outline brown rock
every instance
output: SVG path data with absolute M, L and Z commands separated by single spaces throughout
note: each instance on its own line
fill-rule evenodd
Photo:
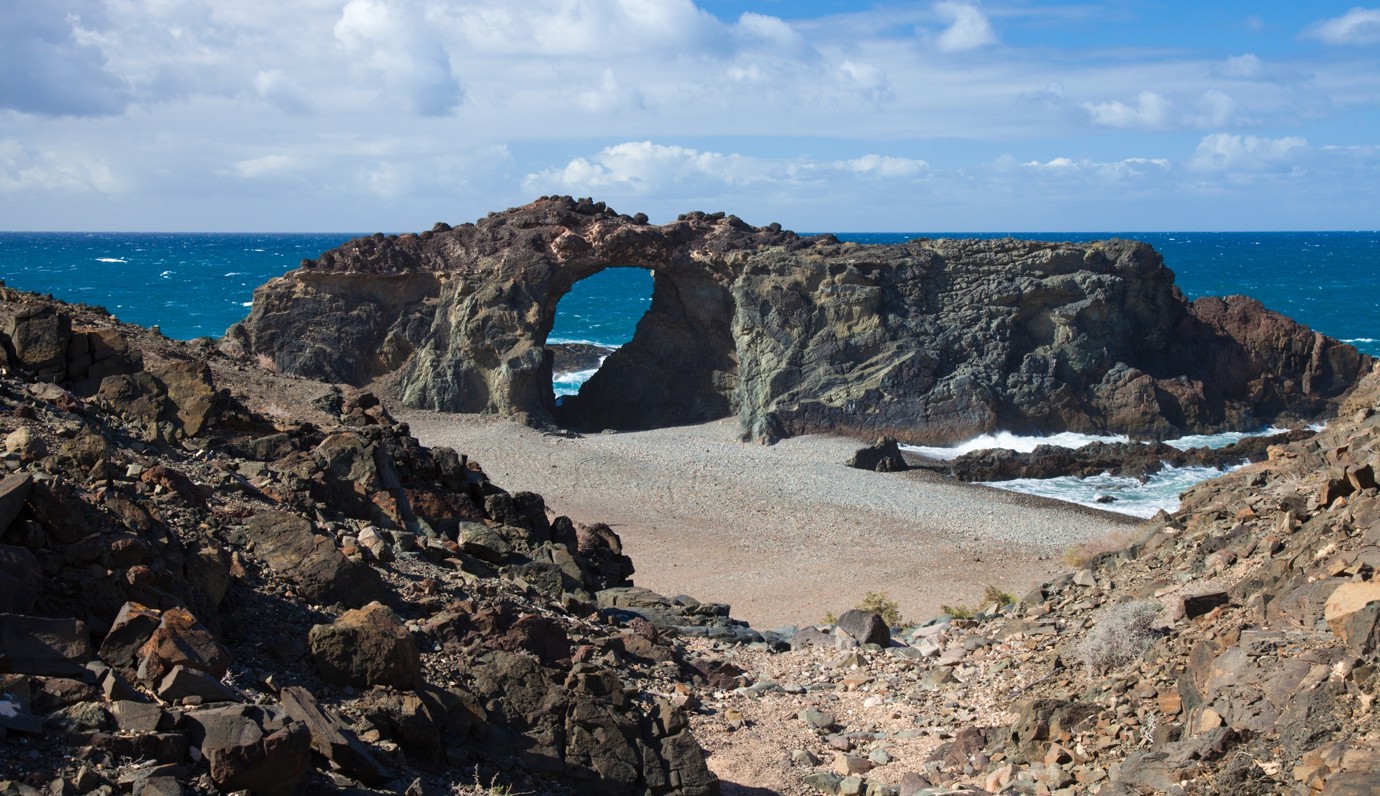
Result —
M 388 685 L 401 689 L 414 689 L 420 684 L 420 656 L 415 639 L 392 610 L 380 603 L 373 602 L 360 609 L 346 611 L 333 623 L 316 625 L 310 630 L 309 641 L 317 670 L 325 680 L 336 684 L 369 687 L 376 685 Z
M 85 623 L 75 619 L 55 619 L 0 612 L 0 657 L 8 660 L 11 671 L 22 674 L 54 676 L 80 676 L 85 670 L 85 664 L 92 659 L 91 643 Z
M 282 511 L 261 510 L 246 522 L 246 530 L 255 543 L 255 552 L 272 569 L 289 578 L 305 598 L 316 603 L 326 604 L 339 603 L 352 608 L 383 598 L 385 590 L 382 581 L 376 573 L 365 564 L 351 561 L 342 554 L 332 539 L 314 532 L 312 523 L 302 517 Z
M 1328 599 L 1324 611 L 1324 617 L 1329 627 L 1348 647 L 1358 654 L 1367 655 L 1380 645 L 1380 581 L 1344 583 L 1335 590 Z
M 129 677 L 134 677 L 139 664 L 139 652 L 161 623 L 161 616 L 157 610 L 132 602 L 126 602 L 120 609 L 98 651 L 98 656 L 109 665 Z
M 217 407 L 218 396 L 209 367 L 203 362 L 173 362 L 152 371 L 153 375 L 162 382 L 168 400 L 172 405 L 172 412 L 179 427 L 189 438 L 202 432 L 213 418 Z
M 138 678 L 150 684 L 159 684 L 178 665 L 205 672 L 217 679 L 225 675 L 231 661 L 230 652 L 185 609 L 171 608 L 161 615 L 159 625 L 138 651 Z
M 311 747 L 318 753 L 337 766 L 348 776 L 367 785 L 377 785 L 387 780 L 391 775 L 359 738 L 335 716 L 319 705 L 315 697 L 303 687 L 292 686 L 282 689 L 280 697 L 283 708 L 293 719 L 307 727 L 311 736 Z
M 310 764 L 310 734 L 306 727 L 272 708 L 249 706 L 238 706 L 194 711 L 185 716 L 192 739 L 207 760 L 212 781 L 224 792 L 244 790 L 259 796 L 291 796 Z

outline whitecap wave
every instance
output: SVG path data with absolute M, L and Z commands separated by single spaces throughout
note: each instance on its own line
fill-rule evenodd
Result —
M 1024 436 L 1002 431 L 995 434 L 985 434 L 951 447 L 900 445 L 902 450 L 932 459 L 951 461 L 967 453 L 980 450 L 1003 449 L 1029 453 L 1042 444 L 1068 448 L 1079 448 L 1095 442 L 1124 443 L 1131 441 L 1126 435 L 1093 435 L 1065 432 L 1047 436 Z
M 586 345 L 609 349 L 616 349 L 622 347 L 619 345 L 615 345 L 590 339 L 551 337 L 546 342 L 550 345 Z
M 95 262 L 124 264 L 128 262 L 127 259 L 122 258 L 104 257 L 99 257 L 95 258 Z
M 598 367 L 590 369 L 572 372 L 553 374 L 553 391 L 556 396 L 565 396 L 577 394 L 582 385 L 597 372 Z
M 1164 441 L 1168 445 L 1183 450 L 1194 448 L 1204 448 L 1219 449 L 1248 438 L 1274 436 L 1286 433 L 1290 430 L 1273 426 L 1266 429 L 1249 432 L 1223 432 L 1215 434 L 1199 435 L 1191 435 Z
M 165 270 L 160 273 L 160 277 L 164 279 L 170 279 L 175 272 L 171 270 Z
M 1368 337 L 1360 337 L 1356 338 L 1344 339 L 1340 342 L 1351 344 L 1362 343 L 1367 344 L 1380 342 L 1380 339 Z
M 1068 476 L 1046 479 L 1021 479 L 986 483 L 986 485 L 1004 490 L 1048 498 L 1142 518 L 1154 517 L 1161 509 L 1171 513 L 1179 508 L 1181 494 L 1196 484 L 1232 471 L 1244 465 L 1224 469 L 1205 467 L 1167 467 L 1150 477 L 1143 483 L 1137 479 L 1106 474 L 1084 478 Z

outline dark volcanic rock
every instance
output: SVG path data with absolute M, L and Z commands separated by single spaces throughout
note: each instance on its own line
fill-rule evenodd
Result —
M 1004 449 L 987 449 L 970 452 L 954 460 L 947 468 L 949 474 L 966 481 L 998 481 L 1025 478 L 1052 478 L 1062 476 L 1088 477 L 1104 473 L 1121 476 L 1143 478 L 1158 472 L 1166 466 L 1199 466 L 1220 468 L 1265 460 L 1270 446 L 1287 444 L 1310 438 L 1317 432 L 1305 429 L 1266 437 L 1251 437 L 1218 449 L 1202 447 L 1183 450 L 1161 443 L 1117 443 L 1095 442 L 1076 449 L 1049 445 L 1037 446 L 1031 453 Z
M 817 430 L 893 436 L 906 441 L 947 442 L 995 429 L 1108 431 L 1151 437 L 1254 426 L 1281 417 L 1312 417 L 1325 410 L 1369 364 L 1369 358 L 1240 296 L 1186 302 L 1154 249 L 1128 240 L 1077 244 L 1001 240 L 917 240 L 887 247 L 844 244 L 829 236 L 802 238 L 775 225 L 757 228 L 724 214 L 691 213 L 661 227 L 615 213 L 600 203 L 554 196 L 468 224 L 414 236 L 358 238 L 257 289 L 250 317 L 228 330 L 223 351 L 270 359 L 282 372 L 360 385 L 395 371 L 404 404 L 453 412 L 490 412 L 588 427 L 647 428 L 738 415 L 746 432 L 764 441 Z M 654 271 L 653 303 L 631 342 L 614 352 L 581 392 L 556 408 L 551 388 L 553 353 L 544 345 L 559 301 L 576 282 L 604 269 L 631 263 Z

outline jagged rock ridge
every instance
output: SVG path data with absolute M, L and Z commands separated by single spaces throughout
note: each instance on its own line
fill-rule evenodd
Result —
M 1271 421 L 1315 417 L 1346 391 L 1370 359 L 1240 296 L 1186 302 L 1158 254 L 1145 244 L 1123 241 L 1071 244 L 1008 240 L 918 240 L 886 247 L 842 243 L 829 236 L 803 238 L 774 225 L 758 228 L 725 214 L 690 213 L 659 227 L 588 200 L 552 196 L 455 228 L 442 224 L 425 233 L 354 240 L 257 289 L 250 316 L 227 331 L 223 350 L 271 362 L 281 372 L 359 385 L 388 376 L 406 406 L 456 412 L 488 412 L 589 427 L 644 428 L 738 415 L 747 434 L 764 441 L 818 430 L 893 437 L 907 442 L 944 443 L 995 430 L 1117 432 L 1148 437 L 1251 427 Z M 607 267 L 648 267 L 654 274 L 653 302 L 631 342 L 614 353 L 576 398 L 557 408 L 551 392 L 551 353 L 544 347 L 559 301 L 576 282 Z

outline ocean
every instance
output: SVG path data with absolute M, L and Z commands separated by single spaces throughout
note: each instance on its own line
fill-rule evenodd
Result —
M 219 335 L 247 314 L 255 287 L 356 236 L 352 233 L 257 234 L 253 233 L 60 233 L 0 232 L 0 278 L 10 287 L 48 294 L 63 300 L 102 306 L 123 320 L 160 329 L 168 337 L 180 339 Z M 998 234 L 942 233 L 834 233 L 842 240 L 863 243 L 895 243 L 918 237 L 1011 237 L 1078 242 L 1116 237 L 1139 239 L 1155 247 L 1175 274 L 1178 286 L 1188 296 L 1245 294 L 1324 333 L 1350 343 L 1365 353 L 1380 356 L 1380 232 L 1253 232 L 1061 233 L 1015 232 Z M 650 305 L 651 273 L 640 268 L 615 268 L 580 282 L 562 301 L 550 340 L 619 346 L 631 338 L 638 319 Z M 1129 479 L 1061 479 L 1032 483 L 1003 482 L 1000 486 L 1144 516 L 1176 505 L 1180 490 L 1217 472 L 1169 470 L 1145 485 Z M 556 374 L 558 393 L 573 393 L 592 372 Z M 1007 446 L 1034 444 L 1029 439 L 1007 438 L 989 444 Z M 1092 438 L 1067 438 L 1065 444 L 1082 444 Z M 1098 503 L 1099 497 L 1114 497 L 1113 503 Z

